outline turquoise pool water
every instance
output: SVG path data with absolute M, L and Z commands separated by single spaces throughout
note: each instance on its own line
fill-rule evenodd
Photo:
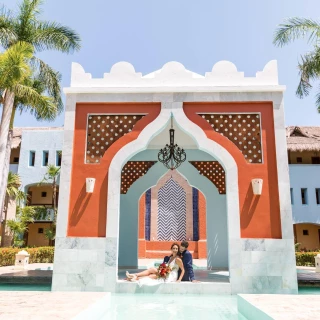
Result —
M 130 319 L 167 320 L 199 320 L 203 319 L 218 320 L 246 320 L 246 318 L 239 314 L 237 310 L 237 300 L 236 296 L 218 295 L 158 295 L 132 294 L 115 294 L 111 296 L 111 303 L 108 310 L 100 320 L 126 320 Z
M 0 291 L 51 291 L 51 285 L 46 285 L 48 284 L 42 285 L 36 284 L 32 285 L 26 284 L 0 284 Z
M 306 269 L 297 269 L 297 273 L 315 273 L 315 271 Z
M 299 287 L 299 289 L 298 294 L 301 295 L 320 295 L 320 287 Z

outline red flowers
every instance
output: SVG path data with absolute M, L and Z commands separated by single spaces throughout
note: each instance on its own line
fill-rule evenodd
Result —
M 160 264 L 158 268 L 158 272 L 157 274 L 158 278 L 167 278 L 170 272 L 171 272 L 171 268 L 165 263 L 161 263 L 163 264 Z

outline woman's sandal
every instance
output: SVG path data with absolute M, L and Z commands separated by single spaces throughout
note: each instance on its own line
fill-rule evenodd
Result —
M 126 270 L 126 275 L 127 279 L 131 279 L 130 280 L 136 277 L 135 275 L 131 274 L 127 271 Z
M 135 275 L 133 275 L 133 277 L 131 279 L 132 282 L 137 282 L 138 281 L 138 277 Z

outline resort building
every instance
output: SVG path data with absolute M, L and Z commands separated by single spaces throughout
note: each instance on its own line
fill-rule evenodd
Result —
M 295 243 L 299 243 L 299 249 L 310 250 L 319 249 L 320 245 L 320 127 L 287 127 L 287 141 L 290 181 L 290 189 L 294 228 Z
M 52 164 L 56 166 L 61 166 L 62 149 L 63 141 L 63 128 L 46 127 L 44 128 L 27 128 L 15 128 L 13 133 L 12 150 L 10 160 L 10 170 L 14 173 L 18 173 L 21 179 L 21 188 L 27 195 L 27 200 L 24 205 L 34 206 L 38 214 L 35 223 L 29 225 L 28 232 L 25 233 L 25 245 L 30 246 L 44 246 L 49 245 L 49 240 L 45 238 L 44 233 L 45 229 L 49 228 L 53 217 L 53 192 L 52 185 L 48 183 L 40 183 L 43 179 L 47 170 L 47 165 Z M 16 208 L 15 202 L 10 201 L 7 214 L 7 220 L 14 219 Z M 10 246 L 11 238 L 9 235 L 6 239 L 6 244 Z M 58 200 L 59 192 L 59 177 L 58 179 L 57 198 Z

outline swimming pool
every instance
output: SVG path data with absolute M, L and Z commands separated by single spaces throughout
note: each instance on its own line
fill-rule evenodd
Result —
M 299 287 L 298 294 L 301 295 L 320 295 L 320 287 Z
M 13 284 L 8 283 L 4 284 L 0 284 L 0 292 L 3 291 L 51 291 L 51 285 L 47 284 L 42 285 L 40 284 Z
M 119 320 L 138 319 L 158 320 L 163 319 L 169 320 L 174 319 L 192 320 L 196 319 L 225 320 L 246 320 L 246 318 L 239 314 L 237 308 L 237 300 L 236 296 L 222 295 L 171 295 L 121 294 L 113 294 L 111 297 L 111 302 L 108 310 L 100 320 L 111 320 L 115 319 Z

